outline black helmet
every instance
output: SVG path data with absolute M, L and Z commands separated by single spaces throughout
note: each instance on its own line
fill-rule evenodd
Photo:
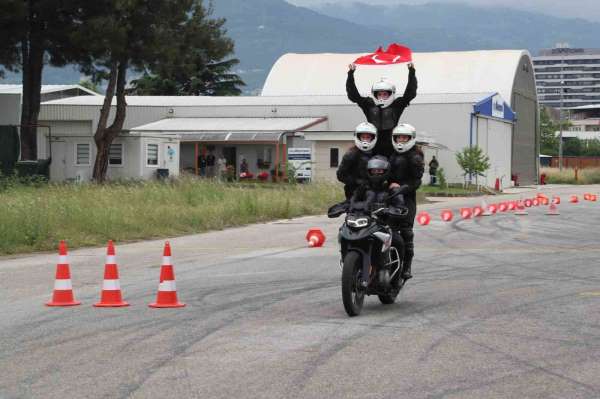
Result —
M 385 182 L 389 179 L 390 173 L 390 164 L 385 156 L 378 155 L 373 157 L 368 161 L 367 166 L 367 172 L 369 181 L 371 186 L 375 188 L 382 188 Z

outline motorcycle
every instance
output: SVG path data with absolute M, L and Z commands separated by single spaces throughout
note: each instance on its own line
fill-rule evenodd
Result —
M 339 230 L 338 239 L 341 254 L 340 265 L 342 272 L 341 285 L 344 308 L 350 317 L 360 315 L 363 306 L 365 295 L 377 295 L 382 304 L 393 304 L 406 281 L 402 277 L 403 273 L 403 255 L 404 251 L 401 236 L 393 236 L 394 232 L 389 225 L 388 221 L 392 216 L 395 220 L 408 216 L 408 208 L 387 208 L 384 203 L 371 204 L 365 209 L 353 209 L 351 205 L 346 203 L 341 203 L 329 208 L 328 217 L 335 218 L 347 213 L 345 219 Z

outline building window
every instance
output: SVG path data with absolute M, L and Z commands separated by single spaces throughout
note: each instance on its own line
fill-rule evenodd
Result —
M 111 144 L 109 150 L 109 165 L 122 166 L 123 164 L 123 144 Z
M 75 157 L 76 165 L 90 165 L 91 153 L 91 145 L 88 143 L 76 143 L 75 151 L 76 151 Z
M 147 162 L 146 163 L 147 166 L 157 166 L 158 164 L 158 144 L 147 144 L 146 157 Z
M 338 167 L 339 163 L 339 149 L 337 148 L 330 148 L 330 167 Z

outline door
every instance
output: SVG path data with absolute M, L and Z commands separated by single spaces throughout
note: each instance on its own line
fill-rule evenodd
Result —
M 224 147 L 223 150 L 223 155 L 226 160 L 227 167 L 231 166 L 233 167 L 234 175 L 235 176 L 237 176 L 237 164 L 236 147 Z

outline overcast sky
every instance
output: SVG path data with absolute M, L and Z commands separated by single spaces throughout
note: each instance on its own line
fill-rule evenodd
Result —
M 449 3 L 458 2 L 484 6 L 503 6 L 531 11 L 541 12 L 541 13 L 564 17 L 579 17 L 600 22 L 600 0 L 504 0 L 500 1 L 496 0 L 436 0 L 432 1 L 422 0 L 285 0 L 290 3 L 298 5 L 308 6 L 317 4 L 332 3 L 348 3 L 359 2 L 375 4 L 386 4 L 390 5 L 405 4 L 421 4 L 429 2 Z

